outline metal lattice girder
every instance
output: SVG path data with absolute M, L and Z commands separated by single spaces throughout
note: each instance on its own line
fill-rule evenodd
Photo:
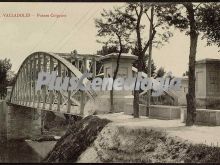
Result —
M 81 56 L 84 58 L 80 58 L 81 62 L 81 72 L 78 64 L 78 68 L 71 63 L 71 62 L 64 58 L 59 54 L 55 53 L 39 52 L 35 52 L 30 55 L 25 59 L 20 68 L 17 74 L 15 85 L 13 86 L 10 98 L 10 103 L 45 110 L 79 115 L 83 115 L 83 110 L 85 103 L 89 98 L 91 99 L 97 94 L 93 91 L 54 91 L 49 91 L 47 86 L 43 86 L 41 91 L 36 91 L 36 82 L 38 77 L 38 73 L 42 71 L 49 72 L 56 71 L 58 76 L 64 77 L 66 76 L 70 77 L 74 76 L 80 79 L 82 75 L 82 73 L 89 69 L 95 71 L 96 67 L 96 61 L 98 57 L 94 56 L 95 57 L 89 56 L 87 60 L 86 56 Z M 71 57 L 77 61 L 79 61 L 79 57 Z M 90 80 L 84 79 L 83 83 L 85 84 Z M 97 75 L 93 72 L 93 76 Z M 86 61 L 90 60 L 89 62 Z

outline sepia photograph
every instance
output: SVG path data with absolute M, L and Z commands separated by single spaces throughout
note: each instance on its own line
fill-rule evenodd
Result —
M 88 1 L 64 2 L 27 2 L 0 2 L 0 163 L 167 163 L 220 163 L 220 2 L 166 1 L 100 1 L 92 2 Z

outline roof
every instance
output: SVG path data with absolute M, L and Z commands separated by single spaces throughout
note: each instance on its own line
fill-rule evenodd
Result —
M 220 59 L 218 59 L 207 58 L 200 60 L 196 61 L 196 64 L 200 64 L 213 63 L 220 63 Z
M 73 58 L 77 58 L 81 59 L 85 58 L 92 59 L 93 58 L 98 59 L 102 56 L 94 54 L 79 54 L 65 53 L 53 53 L 56 54 L 66 59 Z
M 139 58 L 136 56 L 131 54 L 125 53 L 121 53 L 120 59 L 127 59 L 136 60 Z M 108 59 L 117 59 L 118 57 L 118 53 L 111 53 L 104 56 L 101 56 L 100 60 L 103 60 L 101 61 Z

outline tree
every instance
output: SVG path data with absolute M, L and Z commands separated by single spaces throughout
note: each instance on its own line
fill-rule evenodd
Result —
M 209 29 L 215 29 L 214 25 L 218 24 L 216 23 L 219 18 L 215 17 L 214 21 L 212 18 L 213 23 L 209 24 L 209 21 L 207 21 L 207 17 L 205 14 L 208 10 L 211 13 L 213 13 L 209 15 L 214 15 L 219 13 L 219 7 L 216 11 L 214 7 L 210 7 L 207 11 L 207 4 L 195 4 L 191 2 L 183 2 L 185 3 L 177 4 L 165 4 L 157 9 L 158 18 L 159 17 L 165 20 L 169 25 L 173 25 L 181 31 L 186 31 L 186 35 L 189 35 L 190 40 L 189 63 L 188 75 L 189 79 L 188 84 L 188 92 L 186 96 L 187 98 L 187 116 L 186 125 L 189 126 L 193 125 L 195 121 L 196 117 L 196 111 L 195 88 L 195 69 L 196 55 L 197 47 L 199 32 L 203 32 L 203 37 L 207 37 L 208 35 L 208 43 L 213 36 L 215 36 L 215 32 L 218 33 L 220 32 L 216 30 L 211 33 L 210 33 Z M 218 41 L 218 37 L 214 39 L 217 39 L 217 40 L 214 41 Z M 202 21 L 200 20 L 206 20 L 206 21 Z
M 200 19 L 199 26 L 200 24 L 199 28 L 204 34 L 202 38 L 203 39 L 207 39 L 207 45 L 209 46 L 214 44 L 220 47 L 220 4 L 215 2 L 211 3 L 205 3 L 203 8 L 200 8 L 199 13 Z
M 157 70 L 155 78 L 162 77 L 166 74 L 164 73 L 166 73 L 164 68 L 162 67 L 161 67 Z
M 9 70 L 7 73 L 8 86 L 14 86 L 16 81 L 16 75 L 18 75 L 14 73 L 14 71 Z
M 126 13 L 128 13 L 128 16 L 132 18 L 134 20 L 133 23 L 134 28 L 136 33 L 136 44 L 135 48 L 136 50 L 136 54 L 138 57 L 137 64 L 136 64 L 138 72 L 141 72 L 145 70 L 146 66 L 146 62 L 144 58 L 147 50 L 153 39 L 156 33 L 155 27 L 152 28 L 153 32 L 151 36 L 149 38 L 145 44 L 141 35 L 141 29 L 142 31 L 144 27 L 141 23 L 141 19 L 142 20 L 144 14 L 146 14 L 150 6 L 145 5 L 142 3 L 129 3 L 127 7 L 126 8 Z M 138 90 L 134 90 L 134 100 L 133 102 L 134 118 L 138 118 L 139 116 L 139 95 L 140 91 Z
M 188 71 L 187 71 L 183 73 L 183 76 L 188 76 Z
M 196 110 L 195 89 L 195 65 L 196 53 L 198 38 L 199 33 L 196 25 L 195 10 L 196 10 L 191 2 L 187 3 L 184 3 L 180 5 L 174 4 L 168 4 L 170 5 L 164 7 L 164 11 L 166 12 L 159 12 L 159 9 L 158 11 L 158 15 L 165 19 L 168 23 L 169 25 L 173 25 L 181 30 L 181 31 L 188 30 L 186 34 L 190 36 L 190 42 L 189 61 L 189 67 L 188 71 L 189 73 L 188 78 L 189 76 L 188 92 L 186 96 L 187 98 L 187 116 L 186 125 L 192 125 L 195 121 Z M 184 16 L 183 10 L 185 9 L 186 16 Z
M 149 72 L 148 74 L 152 72 L 151 71 L 149 66 L 151 66 L 151 58 L 149 58 L 151 54 L 151 50 L 149 51 L 149 55 L 146 53 L 149 47 L 151 48 L 151 45 L 156 43 L 159 44 L 159 40 L 154 40 L 157 32 L 156 28 L 162 25 L 164 23 L 160 20 L 155 23 L 153 21 L 154 14 L 152 13 L 153 9 L 156 4 L 154 3 L 129 3 L 126 8 L 126 12 L 128 17 L 130 17 L 134 20 L 133 23 L 136 35 L 136 43 L 135 47 L 136 51 L 135 55 L 139 56 L 138 57 L 137 63 L 136 65 L 138 72 L 143 72 L 146 68 L 146 62 L 147 64 L 146 58 L 149 62 L 147 67 Z M 135 89 L 134 94 L 134 100 L 133 105 L 134 113 L 134 117 L 137 118 L 139 117 L 139 95 L 140 91 Z M 148 38 L 142 36 L 144 36 L 142 32 L 143 32 L 145 25 L 144 27 L 143 21 L 145 15 L 146 17 L 145 21 L 146 20 L 148 20 L 150 24 L 150 32 Z M 158 35 L 164 36 L 163 40 L 164 40 L 172 36 L 171 33 L 163 34 L 158 33 Z M 151 7 L 151 17 L 148 16 L 148 11 Z M 166 31 L 167 31 L 168 27 L 165 27 Z
M 167 26 L 161 27 L 165 29 L 160 30 L 166 32 L 162 33 L 157 33 L 158 35 L 157 37 L 155 29 L 162 25 L 162 21 L 157 21 L 154 25 L 149 17 L 147 12 L 150 7 L 156 5 L 149 3 L 129 3 L 124 6 L 126 10 L 120 9 L 114 9 L 114 12 L 110 11 L 108 12 L 104 10 L 104 13 L 102 13 L 102 17 L 105 18 L 105 22 L 99 20 L 99 25 L 98 29 L 103 29 L 98 32 L 99 33 L 102 31 L 108 31 L 108 33 L 98 35 L 103 37 L 107 35 L 112 37 L 106 41 L 105 44 L 108 43 L 115 44 L 115 41 L 118 43 L 119 39 L 117 39 L 116 31 L 121 29 L 124 34 L 126 32 L 125 40 L 124 38 L 125 43 L 124 45 L 129 44 L 127 45 L 133 44 L 132 50 L 134 55 L 138 55 L 138 59 L 135 65 L 139 72 L 150 71 L 147 63 L 147 59 L 149 62 L 147 51 L 150 45 L 153 44 L 156 46 L 161 45 L 162 41 L 167 42 L 169 37 L 173 36 L 168 30 Z M 134 93 L 134 118 L 139 117 L 139 91 L 135 90 Z M 146 31 L 143 21 L 145 15 L 145 20 L 150 21 L 152 25 L 151 29 L 152 33 L 146 38 L 143 33 L 145 29 Z M 122 28 L 118 28 L 112 27 L 112 20 L 111 16 L 116 17 L 119 17 L 118 21 L 114 21 L 114 26 L 124 27 Z M 151 73 L 155 74 L 154 73 L 155 69 L 154 63 L 150 61 L 152 69 Z M 131 32 L 135 36 L 134 39 L 130 37 Z M 156 37 L 157 40 L 152 40 Z M 116 25 L 117 22 L 120 25 Z M 116 36 L 116 40 L 113 37 Z M 120 54 L 118 59 L 120 60 Z M 114 16 L 113 15 L 116 13 L 116 15 Z M 111 34 L 109 33 L 111 30 Z M 162 40 L 157 39 L 159 38 Z M 123 43 L 121 46 L 122 47 Z
M 152 58 L 151 63 L 151 75 L 154 76 L 155 74 L 156 68 L 156 64 L 155 66 L 154 61 Z M 143 72 L 148 73 L 148 65 L 146 65 L 147 61 L 148 61 L 148 57 L 149 57 L 147 53 L 146 53 L 145 57 L 144 55 L 145 66 L 143 70 Z M 135 52 L 137 52 L 135 48 L 131 48 L 132 50 L 132 54 L 137 56 L 137 53 Z M 138 64 L 136 60 L 133 64 L 133 67 L 137 68 Z
M 152 66 L 150 67 L 147 66 L 145 70 L 143 71 L 149 74 L 149 68 L 151 68 L 150 70 L 151 74 L 151 77 L 154 77 L 155 76 L 157 67 L 156 66 L 153 59 L 151 59 L 150 65 Z M 149 56 L 145 56 L 145 58 L 147 57 Z M 148 61 L 147 59 L 146 61 Z
M 10 78 L 9 80 L 8 74 L 12 66 L 11 61 L 10 63 L 10 59 L 5 58 L 4 60 L 0 60 L 0 98 L 5 98 L 7 93 L 7 88 L 5 88 L 9 85 L 10 81 Z
M 189 79 L 188 88 L 188 92 L 186 96 L 187 100 L 187 114 L 186 125 L 190 126 L 194 124 L 196 116 L 196 109 L 195 90 L 195 70 L 196 54 L 198 39 L 198 35 L 199 35 L 197 26 L 196 25 L 195 10 L 192 3 L 186 3 L 184 5 L 187 11 L 187 17 L 189 21 L 189 25 L 190 31 L 189 29 L 190 40 L 190 44 L 189 63 L 189 73 L 188 75 Z
M 77 55 L 78 53 L 76 49 L 75 48 L 72 52 L 71 50 L 71 54 Z
M 108 10 L 110 11 L 103 10 L 103 12 L 101 14 L 102 18 L 100 19 L 96 19 L 95 22 L 96 26 L 98 30 L 98 36 L 103 37 L 107 37 L 107 40 L 102 43 L 108 44 L 106 43 L 109 43 L 115 45 L 119 48 L 117 50 L 118 54 L 116 68 L 114 71 L 113 78 L 114 81 L 116 79 L 119 67 L 120 59 L 123 49 L 129 42 L 130 30 L 132 30 L 133 27 L 131 26 L 132 24 L 133 19 L 129 17 L 126 17 L 126 14 L 121 12 L 122 11 L 118 8 L 114 8 L 113 10 Z M 113 95 L 113 88 L 110 92 L 111 107 L 110 112 L 114 112 Z
M 97 51 L 97 54 L 100 55 L 104 56 L 111 53 L 119 52 L 118 47 L 117 45 L 110 45 L 110 46 L 107 44 L 106 43 L 103 47 L 102 45 L 102 49 Z M 127 45 L 122 45 L 122 53 L 128 53 L 130 48 L 128 47 L 124 47 Z

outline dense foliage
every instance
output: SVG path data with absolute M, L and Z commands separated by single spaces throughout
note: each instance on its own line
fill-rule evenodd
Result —
M 13 72 L 10 72 L 12 65 L 10 61 L 10 59 L 6 59 L 8 58 L 1 60 L 0 58 L 0 98 L 5 98 L 7 93 L 7 89 L 6 87 L 10 85 L 11 81 L 13 81 L 11 75 L 9 75 Z

